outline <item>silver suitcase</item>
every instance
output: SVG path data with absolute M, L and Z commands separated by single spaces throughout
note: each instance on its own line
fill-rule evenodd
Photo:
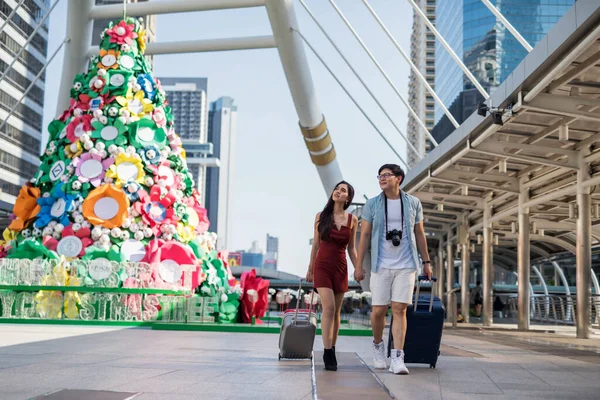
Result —
M 311 294 L 310 304 L 308 312 L 304 310 L 299 311 L 299 306 L 301 302 L 301 281 L 298 296 L 297 306 L 295 311 L 284 314 L 281 327 L 279 342 L 279 359 L 312 359 L 312 354 L 317 326 L 317 319 L 316 314 L 312 311 L 314 290 Z

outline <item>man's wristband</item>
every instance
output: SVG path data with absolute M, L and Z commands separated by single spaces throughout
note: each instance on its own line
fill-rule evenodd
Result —
M 423 265 L 427 264 L 431 264 L 431 261 L 423 261 Z

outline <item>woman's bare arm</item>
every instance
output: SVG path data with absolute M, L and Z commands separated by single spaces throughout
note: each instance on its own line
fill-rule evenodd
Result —
M 358 259 L 358 255 L 355 243 L 356 243 L 356 238 L 358 223 L 358 218 L 353 215 L 352 218 L 351 234 L 350 239 L 348 246 L 348 253 L 351 261 L 355 269 L 357 268 Z
M 314 229 L 313 240 L 307 275 L 307 281 L 312 281 L 313 272 L 314 268 L 314 262 L 316 258 L 319 249 L 320 243 L 320 239 L 318 229 L 318 224 L 320 217 L 320 213 L 317 213 L 314 224 Z

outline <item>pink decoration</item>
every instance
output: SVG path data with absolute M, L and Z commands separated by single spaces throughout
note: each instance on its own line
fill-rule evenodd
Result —
M 140 200 L 134 204 L 134 208 L 142 217 L 143 221 L 151 227 L 156 237 L 160 234 L 160 226 L 164 224 L 175 224 L 177 220 L 174 209 L 172 207 L 175 202 L 175 196 L 171 193 L 167 193 L 161 200 L 161 188 L 156 185 L 151 188 L 150 196 L 145 190 L 139 190 L 138 193 L 140 197 Z
M 68 118 L 72 115 L 77 103 L 74 99 L 71 99 L 69 109 L 65 110 L 58 119 L 62 122 L 66 122 Z
M 161 180 L 165 181 L 167 189 L 175 189 L 179 188 L 180 183 L 180 179 L 171 168 L 171 164 L 169 160 L 165 161 L 161 161 L 158 165 L 147 165 L 146 168 L 152 171 L 155 177 L 154 181 L 157 182 Z
M 135 31 L 134 33 L 135 25 L 133 24 L 128 24 L 124 21 L 120 21 L 119 23 L 106 31 L 106 32 L 110 37 L 110 43 L 116 43 L 120 45 L 126 43 L 131 46 L 133 43 L 132 39 L 139 37 Z
M 162 108 L 163 107 L 159 107 L 154 110 L 153 115 L 153 119 L 156 124 L 159 128 L 163 128 L 166 127 L 166 117 L 164 111 Z
M 173 286 L 161 278 L 158 272 L 158 265 L 166 260 L 171 260 L 180 265 L 194 265 L 198 266 L 198 261 L 190 247 L 179 242 L 175 241 L 166 241 L 162 239 L 156 239 L 149 242 L 146 248 L 146 255 L 142 262 L 148 262 L 153 268 L 152 274 L 155 283 L 155 287 L 162 288 Z M 194 289 L 202 283 L 206 278 L 205 274 L 201 272 L 201 268 L 197 268 L 192 274 L 192 289 Z
M 106 171 L 114 162 L 114 158 L 110 157 L 103 160 L 101 156 L 97 154 L 92 154 L 88 152 L 81 155 L 81 156 L 74 159 L 72 164 L 76 167 L 76 175 L 78 176 L 78 180 L 82 182 L 88 182 L 94 186 L 94 187 L 98 187 L 102 182 L 105 176 Z M 90 160 L 96 160 L 102 164 L 102 172 L 95 177 L 91 178 L 86 177 L 81 174 L 81 167 L 85 162 Z
M 73 224 L 71 224 L 64 228 L 62 232 L 62 238 L 70 236 L 75 236 L 79 238 L 83 244 L 82 249 L 78 256 L 81 257 L 85 254 L 85 249 L 90 246 L 93 242 L 90 236 L 91 232 L 89 228 L 81 228 L 75 233 L 72 228 Z M 47 248 L 56 252 L 59 241 L 51 236 L 45 236 L 43 239 L 43 245 Z
M 67 127 L 67 137 L 72 144 L 78 141 L 80 136 L 84 133 L 93 131 L 91 124 L 92 115 L 86 114 L 71 120 Z
M 193 195 L 189 197 L 184 199 L 183 201 L 187 206 L 192 207 L 197 214 L 199 219 L 199 223 L 195 228 L 196 233 L 201 234 L 209 230 L 210 224 L 207 213 L 207 210 L 201 206 L 200 201 L 200 196 L 196 189 L 194 189 L 192 194 Z

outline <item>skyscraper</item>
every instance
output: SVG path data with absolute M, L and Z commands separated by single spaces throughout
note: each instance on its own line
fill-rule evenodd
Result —
M 183 141 L 187 141 L 191 143 L 206 143 L 207 115 L 207 78 L 189 78 L 167 77 L 165 78 L 159 78 L 162 88 L 166 92 L 169 105 L 172 109 L 177 133 Z
M 34 83 L 28 94 L 24 96 L 25 92 L 44 65 L 47 57 L 48 25 L 47 20 L 35 34 L 27 47 L 22 51 L 23 47 L 49 9 L 49 0 L 40 1 L 0 1 L 0 24 L 3 24 L 16 7 L 21 3 L 10 21 L 0 32 L 0 74 L 3 78 L 0 84 L 0 126 L 4 125 L 0 130 L 0 220 L 2 229 L 8 223 L 7 215 L 11 210 L 22 185 L 36 174 L 38 168 L 42 127 L 45 83 L 45 74 L 41 74 L 40 78 Z M 13 107 L 15 109 L 9 119 L 8 116 Z
M 266 252 L 264 262 L 264 267 L 270 268 L 277 269 L 278 252 L 279 242 L 279 238 L 267 234 L 266 243 Z
M 266 251 L 269 252 L 278 253 L 279 238 L 267 234 L 267 238 L 266 243 L 267 243 L 266 247 Z
M 413 22 L 413 28 L 411 36 L 411 59 L 430 85 L 435 88 L 435 36 L 421 19 L 415 14 Z M 433 97 L 426 89 L 418 75 L 411 71 L 409 82 L 409 105 L 421 119 L 429 130 L 433 129 L 435 121 L 435 102 Z M 409 141 L 419 151 L 418 155 L 408 147 L 408 164 L 412 167 L 428 152 L 432 149 L 432 144 L 425 134 L 415 118 L 409 114 L 407 134 Z M 435 24 L 436 8 L 436 0 L 416 0 L 418 5 L 430 21 Z
M 210 104 L 209 112 L 207 141 L 213 144 L 213 156 L 219 159 L 219 167 L 211 167 L 207 168 L 205 203 L 211 225 L 211 231 L 218 233 L 218 249 L 226 249 L 229 242 L 229 233 L 231 232 L 230 203 L 232 188 L 232 179 L 234 172 L 235 151 L 237 124 L 237 106 L 233 104 L 234 100 L 229 97 L 222 97 Z
M 524 58 L 527 52 L 515 38 L 487 8 L 480 0 L 443 0 L 435 4 L 435 24 L 437 29 L 489 94 L 494 91 Z M 458 122 L 461 123 L 476 109 L 477 105 L 483 98 L 442 45 L 437 40 L 434 48 L 411 48 L 413 61 L 424 57 L 428 51 L 435 53 L 435 91 Z M 575 2 L 575 0 L 490 0 L 532 46 L 536 45 Z M 454 127 L 445 115 L 439 104 L 434 104 L 435 124 L 432 134 L 439 143 L 453 131 Z M 423 98 L 416 98 L 417 107 L 423 107 Z M 411 131 L 409 121 L 409 136 Z
M 165 90 L 169 104 L 173 112 L 176 131 L 182 140 L 187 157 L 188 167 L 194 178 L 196 186 L 202 197 L 202 204 L 206 201 L 205 196 L 206 170 L 207 166 L 218 166 L 218 159 L 212 158 L 213 150 L 213 145 L 207 142 L 207 121 L 208 117 L 207 84 L 207 78 L 175 78 L 160 78 L 161 86 Z
M 440 3 L 438 7 L 439 15 L 445 15 L 444 19 L 438 20 L 437 28 L 450 44 L 487 92 L 491 94 L 506 78 L 523 59 L 527 54 L 526 50 L 480 0 L 448 0 Z M 496 7 L 532 46 L 536 45 L 575 2 L 575 0 L 490 0 Z M 483 99 L 447 52 L 437 45 L 436 69 L 445 71 L 446 77 L 436 77 L 436 91 L 447 106 L 455 103 L 456 119 L 460 123 L 472 112 L 477 103 Z M 442 108 L 436 107 L 436 122 L 449 123 L 443 116 Z M 438 136 L 442 141 L 445 136 Z

